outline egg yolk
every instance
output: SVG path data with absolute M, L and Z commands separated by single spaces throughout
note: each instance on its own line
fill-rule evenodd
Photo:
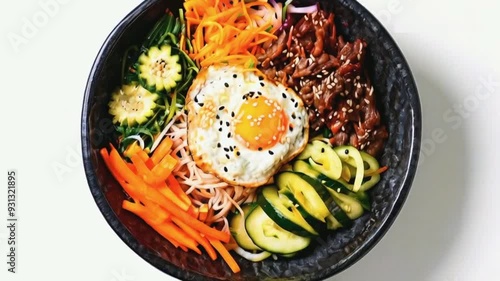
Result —
M 237 139 L 246 147 L 253 150 L 263 150 L 274 146 L 279 141 L 286 130 L 288 125 L 288 120 L 282 107 L 274 100 L 259 95 L 246 99 L 240 107 L 238 113 L 237 111 L 234 124 L 234 132 Z

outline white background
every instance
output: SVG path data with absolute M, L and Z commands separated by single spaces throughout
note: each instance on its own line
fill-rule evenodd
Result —
M 442 281 L 497 280 L 500 275 L 500 218 L 498 204 L 500 189 L 498 182 L 500 151 L 497 146 L 500 133 L 498 126 L 500 98 L 499 46 L 500 1 L 362 0 L 363 4 L 383 22 L 399 44 L 412 68 L 420 92 L 423 111 L 423 144 L 422 161 L 408 200 L 393 226 L 379 244 L 360 261 L 332 279 L 342 281 L 372 280 L 377 281 Z M 5 263 L 7 251 L 7 230 L 2 222 L 0 230 L 0 280 L 85 280 L 110 281 L 174 280 L 142 260 L 119 239 L 105 221 L 91 197 L 83 170 L 80 149 L 80 116 L 84 90 L 90 68 L 101 45 L 112 28 L 141 1 L 137 0 L 59 0 L 49 16 L 40 4 L 51 0 L 26 0 L 22 1 L 0 1 L 0 54 L 1 72 L 0 101 L 1 138 L 0 173 L 5 178 L 7 169 L 16 168 L 19 176 L 18 199 L 18 274 L 9 274 Z M 0 205 L 0 218 L 6 217 L 6 180 L 1 178 Z M 35 30 L 22 34 L 29 22 L 36 23 Z M 13 42 L 14 37 L 21 41 Z

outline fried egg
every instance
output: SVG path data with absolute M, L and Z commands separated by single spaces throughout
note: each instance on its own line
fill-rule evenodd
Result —
M 288 162 L 302 151 L 307 143 L 309 127 L 306 109 L 300 97 L 291 89 L 269 80 L 263 76 L 236 66 L 211 66 L 200 71 L 189 90 L 186 99 L 188 114 L 188 145 L 193 159 L 200 168 L 217 176 L 229 184 L 250 187 L 256 187 L 267 183 L 283 164 Z

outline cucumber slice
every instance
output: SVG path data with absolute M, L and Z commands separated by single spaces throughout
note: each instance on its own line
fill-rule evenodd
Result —
M 311 240 L 310 238 L 297 235 L 282 228 L 272 219 L 265 212 L 260 206 L 257 206 L 248 216 L 245 221 L 245 226 L 249 236 L 257 246 L 266 251 L 273 253 L 285 255 L 297 252 L 303 250 L 310 244 Z
M 330 188 L 340 193 L 346 194 L 353 197 L 359 201 L 362 205 L 364 209 L 368 211 L 371 210 L 371 202 L 369 196 L 363 191 L 353 192 L 348 188 L 344 185 L 348 183 L 344 181 L 342 184 L 340 181 L 333 180 L 326 176 L 315 170 L 306 162 L 301 160 L 298 160 L 293 162 L 293 170 L 307 175 L 311 177 L 316 179 L 326 187 Z
M 308 213 L 313 217 L 320 221 L 325 222 L 325 218 L 330 215 L 330 213 L 325 203 L 329 199 L 328 192 L 322 184 L 316 180 L 302 173 L 292 172 L 285 172 L 278 174 L 275 181 L 281 192 L 288 190 L 294 200 Z
M 319 234 L 302 216 L 296 206 L 284 195 L 280 195 L 276 186 L 270 185 L 261 188 L 257 201 L 258 203 L 270 218 L 274 220 L 278 225 L 286 230 L 301 236 L 313 236 Z
M 245 220 L 248 215 L 258 204 L 252 203 L 248 204 L 243 204 L 241 207 L 243 214 L 239 213 L 234 213 L 229 223 L 229 228 L 232 235 L 235 240 L 240 247 L 246 250 L 251 251 L 259 251 L 263 250 L 256 246 L 248 235 L 245 228 Z
M 341 177 L 342 169 L 342 164 L 341 160 L 330 145 L 323 142 L 319 140 L 315 140 L 311 143 L 314 149 L 312 149 L 311 154 L 308 160 L 310 165 L 316 170 L 329 177 L 333 179 L 338 179 Z
M 149 117 L 153 116 L 158 107 L 156 101 L 159 97 L 158 95 L 150 92 L 142 86 L 134 84 L 130 84 L 128 85 L 123 85 L 112 93 L 111 99 L 108 105 L 109 110 L 108 111 L 113 117 L 113 123 L 117 123 L 121 125 L 131 126 L 140 125 L 146 122 Z
M 182 80 L 182 68 L 179 62 L 179 55 L 172 55 L 172 47 L 166 44 L 159 46 L 154 46 L 140 56 L 138 60 L 138 68 L 140 80 L 144 87 L 153 92 L 167 92 L 176 87 L 177 83 Z
M 343 210 L 350 220 L 354 220 L 360 217 L 364 212 L 364 210 L 360 202 L 358 201 L 354 198 L 348 195 L 340 193 L 336 191 L 329 188 L 327 188 L 333 198 L 333 199 L 338 206 Z
M 308 162 L 300 160 L 296 160 L 292 165 L 293 172 L 294 171 L 299 172 L 304 174 L 312 178 L 316 178 L 317 179 L 321 174 L 321 173 L 311 167 L 311 166 Z
M 339 146 L 334 148 L 334 150 L 341 160 L 348 163 L 356 168 L 356 172 L 353 187 L 353 191 L 356 192 L 360 189 L 363 179 L 365 170 L 364 167 L 364 162 L 359 150 L 352 146 Z

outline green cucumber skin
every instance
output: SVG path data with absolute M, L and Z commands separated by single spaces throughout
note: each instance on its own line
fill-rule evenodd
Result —
M 326 187 L 336 191 L 350 196 L 358 200 L 361 204 L 365 210 L 370 211 L 371 209 L 371 201 L 369 196 L 366 192 L 362 191 L 354 192 L 345 186 L 345 185 L 338 181 L 333 180 L 321 174 L 318 178 L 319 181 Z
M 246 217 L 248 217 L 248 214 L 252 212 L 257 205 L 258 204 L 252 203 L 248 203 L 250 204 L 245 204 L 241 206 L 244 213 L 244 217 L 239 213 L 234 213 L 230 219 L 229 227 L 233 237 L 237 244 L 242 248 L 248 251 L 262 250 L 258 246 L 254 244 L 246 231 L 245 224 Z
M 317 231 L 319 235 L 321 235 L 325 233 L 327 229 L 326 230 L 326 225 L 325 223 L 318 220 L 309 214 L 305 209 L 300 206 L 298 201 L 295 198 L 288 190 L 281 193 L 286 196 L 288 198 L 295 204 L 299 205 L 298 207 L 297 208 L 300 213 L 307 223 L 312 226 L 313 229 Z
M 268 201 L 264 195 L 262 195 L 263 187 L 258 195 L 257 200 L 258 205 L 262 208 L 267 215 L 281 227 L 286 230 L 298 235 L 306 237 L 311 236 L 316 236 L 320 233 L 315 232 L 315 233 L 307 230 L 303 227 L 297 224 L 289 219 L 277 209 L 273 206 L 271 202 Z M 309 225 L 309 228 L 314 231 L 317 231 L 313 227 Z M 275 188 L 269 186 L 263 188 Z M 276 189 L 276 194 L 278 191 L 276 187 Z
M 269 217 L 260 205 L 255 208 L 252 211 L 248 216 L 245 222 L 245 227 L 250 237 L 257 246 L 266 251 L 277 254 L 286 255 L 292 254 L 300 251 L 308 247 L 311 241 L 311 237 L 305 237 L 289 233 L 287 234 L 289 239 L 285 239 L 277 241 L 272 237 L 265 236 L 262 227 L 266 220 L 271 220 L 276 223 L 273 219 Z M 280 231 L 286 234 L 287 230 L 283 229 Z M 282 241 L 287 240 L 289 241 Z
M 302 173 L 312 178 L 314 178 L 324 186 L 330 188 L 334 190 L 351 196 L 357 199 L 362 205 L 365 210 L 370 211 L 371 209 L 371 201 L 369 196 L 366 192 L 362 191 L 354 192 L 352 191 L 339 181 L 333 180 L 317 171 L 312 168 L 309 163 L 302 160 L 296 160 L 293 166 L 294 171 Z M 327 195 L 330 197 L 330 194 Z

